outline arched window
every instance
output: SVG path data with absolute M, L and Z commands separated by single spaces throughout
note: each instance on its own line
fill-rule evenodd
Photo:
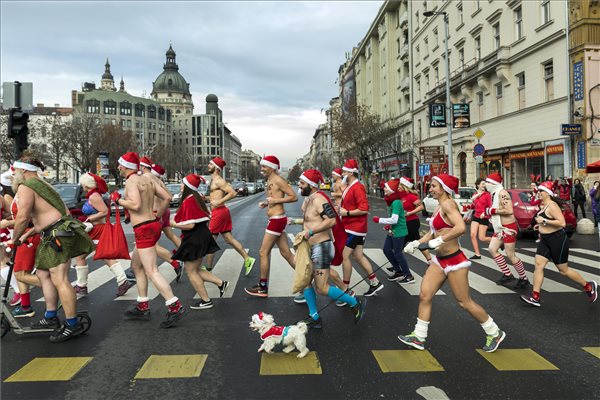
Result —
M 151 118 L 156 119 L 156 107 L 152 105 L 150 105 L 147 107 L 148 113 L 148 118 Z
M 116 115 L 116 102 L 112 100 L 108 100 L 104 101 L 104 114 Z
M 144 104 L 140 103 L 137 103 L 135 106 L 135 116 L 138 117 L 145 117 L 145 108 Z
M 127 101 L 125 101 L 120 103 L 120 115 L 131 115 L 132 111 L 131 112 L 132 106 L 131 108 L 131 103 Z
M 87 100 L 86 103 L 86 112 L 88 113 L 99 114 L 100 112 L 100 102 L 97 100 L 93 99 L 91 100 Z
M 163 107 L 159 107 L 158 115 L 158 119 L 164 121 L 165 119 L 165 109 Z

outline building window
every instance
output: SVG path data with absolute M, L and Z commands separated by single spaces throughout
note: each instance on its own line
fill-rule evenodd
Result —
M 464 67 L 464 48 L 460 48 L 458 51 L 459 59 L 459 67 L 465 68 Z
M 551 15 L 550 12 L 550 0 L 542 0 L 541 5 L 542 20 L 542 24 L 546 24 L 546 23 L 550 22 Z
M 495 89 L 496 99 L 496 108 L 497 116 L 503 115 L 502 114 L 502 96 L 503 94 L 502 89 L 503 91 L 501 82 L 494 85 Z
M 554 99 L 553 76 L 553 62 L 549 61 L 543 65 L 544 72 L 545 92 L 545 101 L 549 101 Z
M 416 84 L 417 88 L 416 92 L 417 96 L 417 100 L 420 100 L 421 95 L 420 91 L 421 89 L 420 80 L 416 80 Z
M 481 40 L 480 36 L 478 36 L 474 38 L 474 42 L 475 54 L 477 60 L 480 60 L 481 58 Z
M 120 115 L 126 115 L 130 116 L 131 114 L 131 103 L 130 103 L 126 101 L 120 103 Z
M 428 93 L 430 89 L 429 80 L 429 74 L 425 74 L 424 77 L 425 89 L 425 93 Z
M 415 48 L 415 59 L 416 63 L 419 63 L 420 61 L 420 48 L 418 44 Z
M 115 102 L 111 100 L 107 100 L 105 101 L 104 102 L 104 114 L 116 115 L 116 102 Z
M 433 40 L 434 46 L 434 48 L 439 46 L 439 41 L 438 28 L 436 28 L 433 30 L 433 34 L 434 42 Z
M 523 72 L 517 75 L 518 86 L 517 84 L 518 96 L 518 108 L 521 109 L 525 108 L 525 73 Z
M 400 38 L 397 38 L 396 41 L 397 51 L 397 55 L 400 55 L 401 49 Z
M 371 56 L 371 44 L 369 43 L 366 48 L 366 57 L 368 60 Z
M 138 117 L 145 117 L 145 106 L 141 103 L 137 103 L 135 106 L 135 116 Z
M 156 107 L 152 105 L 149 105 L 147 109 L 148 111 L 148 118 L 151 118 L 156 119 Z
M 163 107 L 159 107 L 159 111 L 158 114 L 159 120 L 163 120 L 164 122 L 165 118 L 165 109 Z
M 428 55 L 429 51 L 428 43 L 428 39 L 426 36 L 424 39 L 424 54 L 427 55 Z
M 464 24 L 463 15 L 463 5 L 461 2 L 457 7 L 459 19 L 459 26 L 463 25 Z
M 499 49 L 500 45 L 500 25 L 498 21 L 497 23 L 493 25 L 493 31 L 494 45 L 494 49 Z
M 483 119 L 483 111 L 484 97 L 483 92 L 477 92 L 476 97 L 477 97 L 478 113 L 479 121 L 482 121 Z
M 515 39 L 518 40 L 522 38 L 523 36 L 523 24 L 522 7 L 517 7 L 514 12 L 515 24 Z
M 416 32 L 419 28 L 419 11 L 416 11 L 415 16 L 416 25 L 415 30 Z
M 86 112 L 88 113 L 99 114 L 100 112 L 100 102 L 96 100 L 90 100 L 86 101 Z
M 439 83 L 439 68 L 437 65 L 434 69 L 435 85 L 437 86 Z

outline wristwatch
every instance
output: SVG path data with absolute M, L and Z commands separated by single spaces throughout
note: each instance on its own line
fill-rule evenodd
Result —
M 346 215 L 349 216 L 350 216 L 350 211 L 348 210 Z
M 547 225 L 547 220 L 545 219 L 542 220 L 542 225 L 545 226 Z

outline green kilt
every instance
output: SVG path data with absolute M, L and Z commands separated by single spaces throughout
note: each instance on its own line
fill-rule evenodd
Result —
M 45 228 L 42 233 L 42 238 L 36 252 L 35 268 L 42 270 L 48 270 L 68 261 L 75 257 L 91 253 L 95 250 L 95 246 L 85 230 L 85 226 L 79 221 L 70 216 L 66 215 L 61 218 L 60 221 L 52 225 L 52 229 L 48 232 Z M 57 239 L 62 247 L 62 251 L 57 251 L 51 246 L 51 242 Z M 74 235 L 66 237 L 60 235 L 66 233 L 72 232 Z

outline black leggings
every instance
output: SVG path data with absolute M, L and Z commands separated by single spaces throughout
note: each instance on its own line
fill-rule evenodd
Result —
M 585 207 L 585 203 L 573 203 L 574 212 L 576 219 L 578 219 L 577 212 L 578 207 L 581 208 L 582 216 L 582 218 L 586 218 Z

